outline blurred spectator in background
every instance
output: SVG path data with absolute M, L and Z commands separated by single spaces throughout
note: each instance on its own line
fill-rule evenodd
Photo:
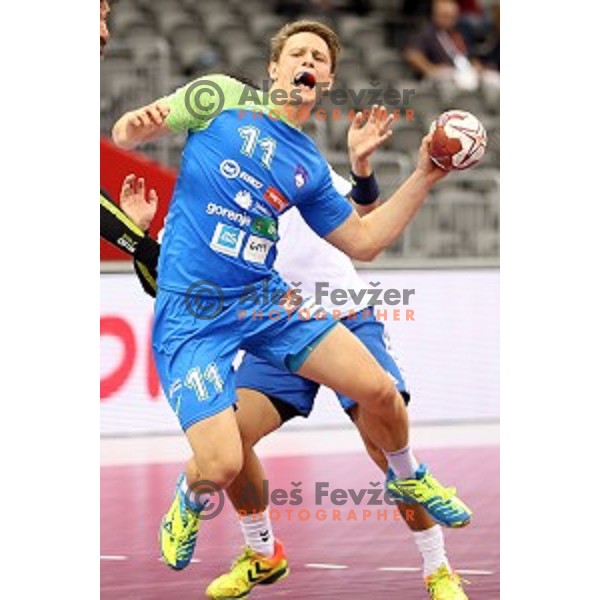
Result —
M 484 68 L 493 71 L 500 72 L 500 3 L 498 2 L 491 7 L 491 26 L 484 39 L 477 48 L 476 53 L 479 60 Z
M 470 49 L 465 38 L 459 29 L 460 5 L 456 0 L 433 0 L 431 21 L 416 35 L 408 42 L 404 55 L 405 59 L 419 77 L 449 83 L 462 90 L 472 91 L 478 87 L 480 82 L 485 85 L 499 86 L 499 79 L 496 72 L 487 73 L 488 64 L 493 65 L 494 42 L 490 39 L 490 44 L 486 51 L 486 62 L 479 61 Z M 469 10 L 476 11 L 472 15 L 477 14 L 478 2 L 469 2 Z M 498 46 L 499 55 L 499 37 L 495 36 Z
M 460 14 L 460 8 L 456 0 L 435 0 L 433 4 L 431 21 L 414 37 L 409 42 L 405 51 L 405 59 L 419 77 L 440 80 L 453 80 L 460 89 L 473 89 L 477 87 L 478 79 L 475 67 L 471 62 L 467 45 L 465 40 L 457 27 Z
M 398 8 L 399 12 L 405 17 L 416 17 L 425 19 L 429 17 L 431 13 L 431 0 L 426 1 L 422 0 L 402 0 Z
M 332 17 L 341 12 L 363 16 L 369 13 L 372 9 L 371 0 L 277 0 L 275 9 L 277 13 L 285 16 L 291 19 L 294 19 L 301 15 L 307 15 Z

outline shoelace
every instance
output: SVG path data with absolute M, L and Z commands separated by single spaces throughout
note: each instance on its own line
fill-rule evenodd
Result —
M 430 591 L 441 581 L 448 579 L 453 582 L 461 586 L 464 584 L 470 585 L 472 583 L 470 581 L 459 576 L 456 572 L 452 571 L 441 571 L 432 575 L 431 575 L 427 583 L 428 590 Z
M 440 497 L 443 501 L 448 501 L 452 499 L 457 493 L 457 489 L 454 487 L 444 487 L 438 482 L 430 476 L 426 479 L 423 482 L 431 492 L 433 496 L 434 494 Z
M 454 487 L 445 488 L 436 482 L 432 483 L 431 480 L 416 480 L 418 483 L 415 490 L 415 496 L 420 497 L 426 500 L 437 495 L 442 501 L 447 502 L 457 495 L 457 489 Z M 419 489 L 420 485 L 424 486 L 427 492 Z M 434 485 L 437 484 L 437 487 Z
M 254 553 L 250 547 L 246 546 L 242 555 L 237 558 L 232 564 L 231 569 L 234 569 L 248 559 L 252 558 L 254 554 Z

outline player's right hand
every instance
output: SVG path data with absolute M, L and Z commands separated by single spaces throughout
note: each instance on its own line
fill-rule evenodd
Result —
M 129 174 L 124 180 L 122 186 L 119 200 L 122 208 L 125 213 L 138 227 L 144 231 L 148 229 L 156 213 L 158 202 L 158 195 L 154 189 L 150 190 L 146 199 L 145 190 L 145 182 L 143 177 L 137 178 L 135 174 Z
M 128 114 L 128 121 L 127 125 L 136 128 L 146 128 L 154 126 L 161 126 L 165 121 L 171 109 L 164 103 L 158 101 L 129 113 Z
M 446 176 L 449 173 L 435 165 L 431 159 L 430 149 L 430 145 L 433 134 L 431 132 L 422 138 L 417 161 L 416 170 L 424 174 L 434 183 Z

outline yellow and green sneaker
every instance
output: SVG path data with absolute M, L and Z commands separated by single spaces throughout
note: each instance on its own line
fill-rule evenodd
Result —
M 273 557 L 265 557 L 254 552 L 250 547 L 246 547 L 243 553 L 233 564 L 229 572 L 218 577 L 206 588 L 206 596 L 214 600 L 237 600 L 247 598 L 255 585 L 267 585 L 272 584 L 287 577 L 290 571 L 283 545 L 275 539 L 275 551 Z
M 420 465 L 413 479 L 398 479 L 390 468 L 388 469 L 386 485 L 392 497 L 404 503 L 421 505 L 435 521 L 447 527 L 457 528 L 468 525 L 471 519 L 472 511 L 457 497 L 455 488 L 445 488 L 432 476 L 425 465 Z
M 181 570 L 188 566 L 193 556 L 197 535 L 201 522 L 198 511 L 194 511 L 189 507 L 185 497 L 181 490 L 182 478 L 186 476 L 182 474 L 178 480 L 173 501 L 168 511 L 162 519 L 159 534 L 160 547 L 163 560 L 167 565 L 176 570 Z
M 425 584 L 429 593 L 431 600 L 469 600 L 463 589 L 461 579 L 458 575 L 447 568 L 446 565 L 442 565 L 437 571 L 425 579 Z

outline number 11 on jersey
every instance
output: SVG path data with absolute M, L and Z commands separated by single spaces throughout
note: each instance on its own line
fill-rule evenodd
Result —
M 265 168 L 270 170 L 275 153 L 276 147 L 276 141 L 270 137 L 260 138 L 260 129 L 251 125 L 238 128 L 239 133 L 243 139 L 243 143 L 240 152 L 246 156 L 252 158 L 257 146 L 262 150 L 260 162 Z

